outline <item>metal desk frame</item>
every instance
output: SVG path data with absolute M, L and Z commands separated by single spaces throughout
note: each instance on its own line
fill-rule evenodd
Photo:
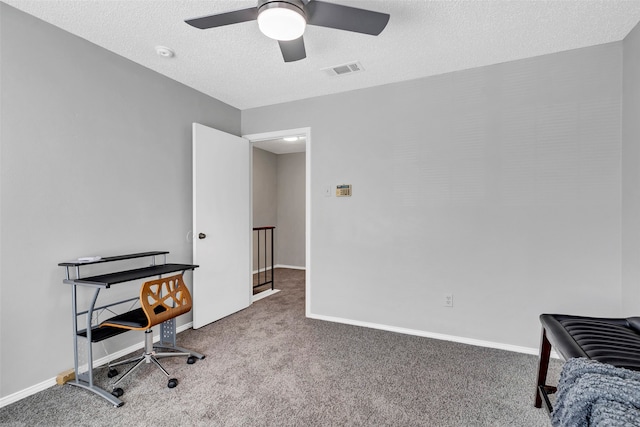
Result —
M 86 389 L 104 398 L 116 407 L 121 407 L 125 403 L 105 390 L 95 385 L 93 379 L 93 359 L 92 344 L 128 331 L 115 328 L 101 328 L 97 325 L 92 325 L 93 313 L 98 310 L 139 299 L 138 297 L 115 302 L 101 307 L 95 307 L 101 289 L 109 289 L 112 285 L 155 276 L 161 278 L 163 274 L 182 272 L 195 269 L 198 265 L 184 264 L 167 264 L 166 255 L 170 252 L 162 251 L 154 251 L 109 257 L 104 257 L 99 260 L 86 262 L 78 261 L 64 262 L 57 264 L 66 268 L 66 277 L 63 282 L 72 285 L 72 312 L 75 378 L 69 384 Z M 81 278 L 80 267 L 94 264 L 134 259 L 137 258 L 151 258 L 151 264 L 147 267 Z M 161 324 L 159 348 L 188 352 L 199 359 L 204 359 L 204 355 L 176 346 L 176 319 L 171 319 Z M 88 310 L 78 312 L 77 293 L 78 286 L 93 288 L 93 295 Z M 79 372 L 79 358 L 80 338 L 85 340 L 88 367 L 87 372 Z M 79 330 L 80 323 L 77 318 L 86 314 L 86 322 L 85 329 Z M 162 262 L 158 264 L 155 259 L 162 255 Z

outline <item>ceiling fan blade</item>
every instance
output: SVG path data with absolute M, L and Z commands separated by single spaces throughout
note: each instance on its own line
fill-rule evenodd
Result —
M 258 11 L 256 7 L 244 9 L 218 14 L 211 15 L 195 18 L 185 20 L 186 23 L 194 27 L 201 29 L 205 29 L 239 23 L 254 20 L 256 20 L 258 15 Z
M 292 62 L 300 60 L 306 58 L 306 54 L 305 47 L 303 38 L 302 36 L 297 39 L 289 41 L 278 41 L 283 57 L 285 62 Z
M 314 25 L 373 35 L 378 35 L 385 29 L 391 15 L 383 13 L 341 5 L 319 1 L 310 1 L 305 7 L 305 12 L 307 16 L 307 24 Z

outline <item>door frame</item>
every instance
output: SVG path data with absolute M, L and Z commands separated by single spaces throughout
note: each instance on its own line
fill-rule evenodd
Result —
M 242 135 L 242 137 L 248 140 L 251 144 L 258 141 L 282 138 L 294 135 L 304 135 L 306 139 L 305 162 L 305 313 L 306 317 L 310 317 L 311 311 L 311 241 L 311 127 L 300 128 L 251 134 Z M 253 211 L 253 150 L 250 150 L 250 184 L 251 198 L 250 207 L 252 213 Z M 251 216 L 251 226 L 253 229 L 253 213 Z M 251 250 L 253 254 L 253 238 L 251 241 Z

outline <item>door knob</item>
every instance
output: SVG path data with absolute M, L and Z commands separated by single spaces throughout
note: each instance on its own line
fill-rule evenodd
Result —
M 206 234 L 202 233 L 199 233 L 198 236 L 199 239 L 204 239 L 206 238 Z

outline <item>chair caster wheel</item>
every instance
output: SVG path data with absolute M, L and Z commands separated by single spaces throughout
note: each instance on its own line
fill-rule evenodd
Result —
M 194 356 L 189 356 L 187 359 L 187 364 L 194 364 L 196 362 L 197 358 Z
M 114 388 L 111 394 L 116 397 L 121 397 L 123 394 L 124 393 L 122 388 Z
M 118 375 L 118 370 L 114 368 L 110 368 L 107 375 L 108 375 L 108 378 L 112 378 Z
M 178 380 L 174 378 L 173 378 L 168 381 L 168 388 L 175 388 L 178 384 Z

